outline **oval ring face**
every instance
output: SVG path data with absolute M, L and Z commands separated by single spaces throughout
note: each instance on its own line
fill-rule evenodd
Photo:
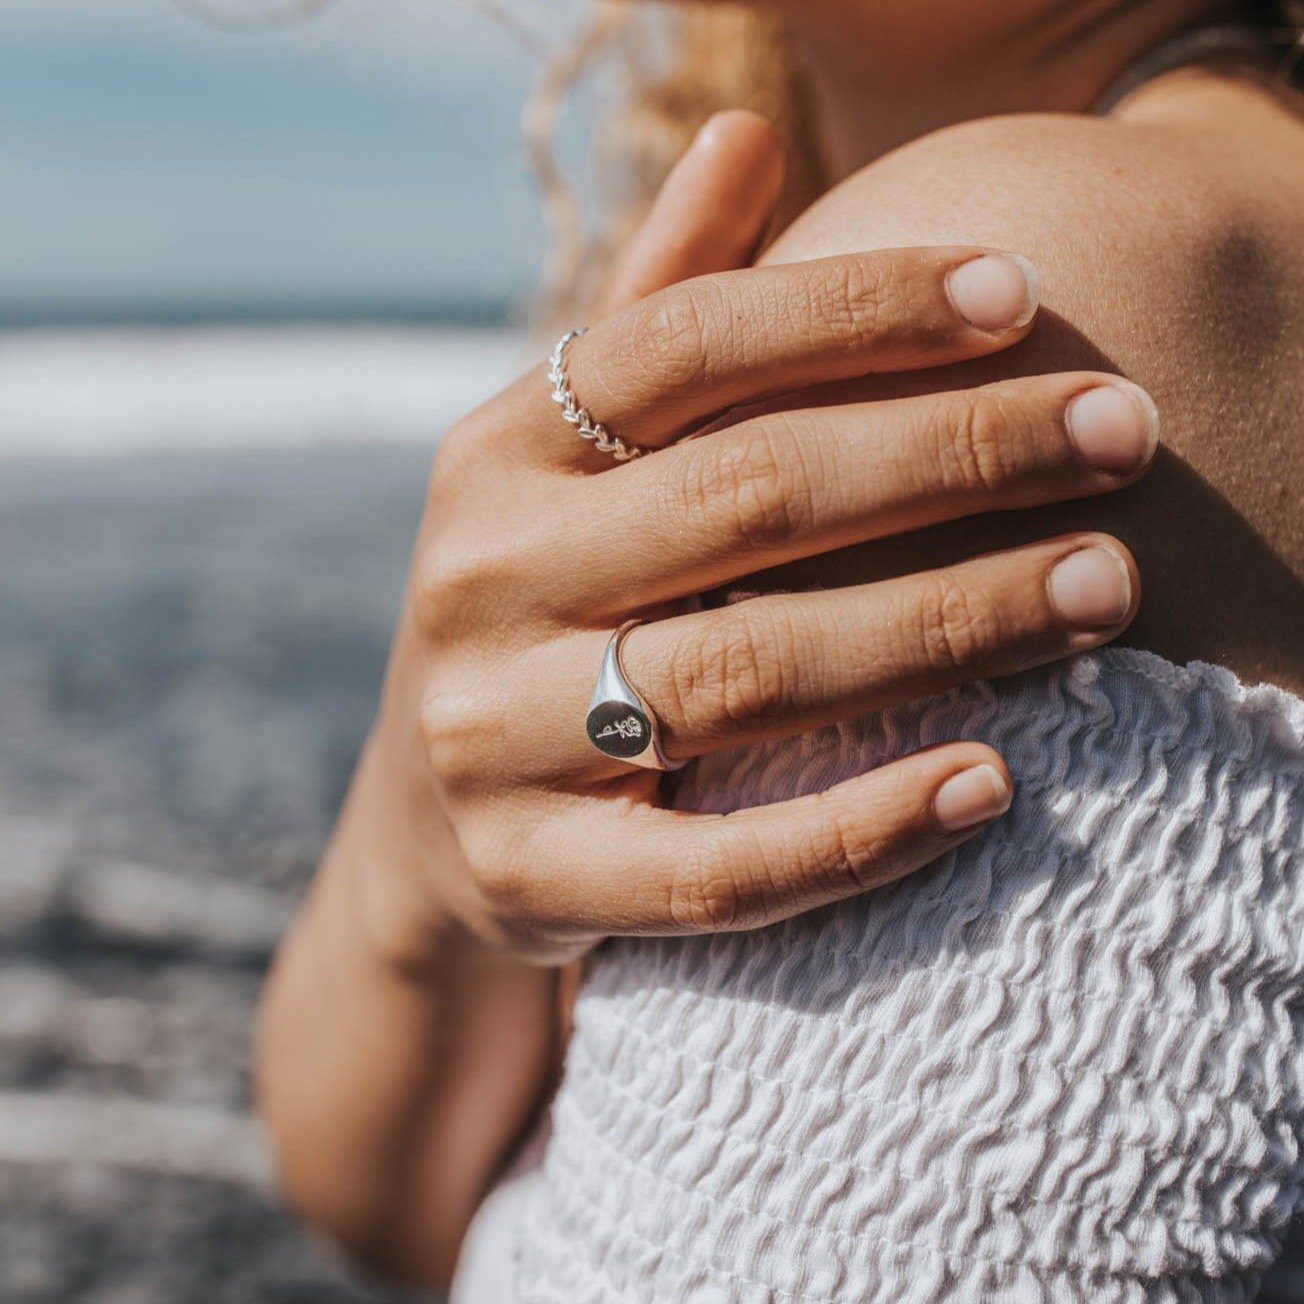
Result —
M 617 700 L 600 703 L 589 712 L 586 721 L 587 733 L 593 744 L 607 755 L 626 760 L 639 756 L 649 747 L 651 740 L 650 722 L 643 712 L 629 703 Z

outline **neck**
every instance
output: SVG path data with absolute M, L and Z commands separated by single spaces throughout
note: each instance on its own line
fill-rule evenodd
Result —
M 937 29 L 919 22 L 904 24 L 893 39 L 886 39 L 881 15 L 876 26 L 873 6 L 865 6 L 864 30 L 848 34 L 844 15 L 836 30 L 825 30 L 817 19 L 797 18 L 790 25 L 792 39 L 805 68 L 825 167 L 834 182 L 901 144 L 954 123 L 998 114 L 1028 112 L 1088 112 L 1124 70 L 1162 42 L 1191 27 L 1232 17 L 1243 6 L 1218 0 L 1108 0 L 1055 8 L 1053 15 L 1014 13 L 999 24 L 988 22 L 964 39 L 941 39 Z M 1031 6 L 1014 4 L 1008 8 L 1016 12 Z

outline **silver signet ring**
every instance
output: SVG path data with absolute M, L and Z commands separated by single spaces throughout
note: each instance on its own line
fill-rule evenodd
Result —
M 661 748 L 658 721 L 651 708 L 625 677 L 621 661 L 621 646 L 628 631 L 644 622 L 632 618 L 620 626 L 609 640 L 589 705 L 586 720 L 586 730 L 591 743 L 606 755 L 649 769 L 676 770 L 687 764 L 687 760 L 675 762 L 666 758 Z

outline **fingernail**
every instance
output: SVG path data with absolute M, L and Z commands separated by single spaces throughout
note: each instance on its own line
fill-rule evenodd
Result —
M 1012 792 L 1009 784 L 1000 771 L 990 764 L 981 764 L 951 777 L 937 791 L 934 801 L 936 819 L 946 830 L 957 831 L 991 819 L 1006 812 L 1011 805 Z
M 1111 549 L 1101 546 L 1092 546 L 1078 550 L 1059 562 L 1051 572 L 1048 585 L 1051 602 L 1068 624 L 1085 629 L 1097 629 L 1118 624 L 1126 615 L 1131 602 L 1131 579 L 1124 561 Z
M 946 281 L 948 293 L 955 308 L 968 323 L 985 332 L 997 332 L 1019 328 L 1028 323 L 1036 313 L 1040 298 L 1040 282 L 1038 272 L 1027 259 L 1015 254 L 991 254 L 972 259 L 951 270 Z
M 1065 418 L 1070 437 L 1087 463 L 1098 470 L 1120 475 L 1134 472 L 1151 459 L 1157 447 L 1159 436 L 1159 414 L 1153 399 L 1140 387 L 1129 381 L 1121 380 L 1099 385 L 1076 396 L 1067 406 Z

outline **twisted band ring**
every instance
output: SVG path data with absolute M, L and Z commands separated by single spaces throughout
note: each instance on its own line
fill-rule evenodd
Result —
M 586 332 L 587 327 L 569 331 L 558 340 L 550 357 L 549 382 L 553 385 L 552 398 L 562 409 L 562 418 L 574 427 L 580 437 L 591 442 L 601 451 L 611 454 L 617 461 L 624 462 L 641 456 L 650 450 L 628 443 L 612 433 L 600 422 L 595 421 L 579 401 L 569 382 L 565 364 L 566 352 L 572 341 Z

